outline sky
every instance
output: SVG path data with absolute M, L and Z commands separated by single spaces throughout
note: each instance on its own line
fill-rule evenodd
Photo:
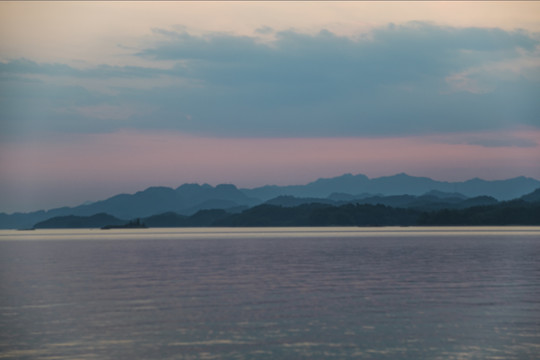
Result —
M 184 183 L 230 183 L 249 188 L 271 184 L 282 185 L 301 184 L 346 173 L 364 174 L 371 178 L 402 173 L 448 181 L 462 181 L 476 177 L 491 180 L 523 176 L 540 178 L 540 2 L 406 2 L 264 1 L 172 2 L 5 2 L 0 2 L 0 212 L 33 211 L 100 200 L 119 193 L 132 193 L 154 185 L 176 187 Z

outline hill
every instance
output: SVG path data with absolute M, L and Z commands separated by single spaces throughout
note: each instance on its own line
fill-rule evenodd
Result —
M 534 191 L 528 194 L 522 196 L 520 199 L 527 202 L 540 202 L 540 188 L 539 188 Z
M 325 198 L 335 193 L 355 195 L 360 194 L 379 194 L 384 196 L 397 195 L 421 195 L 431 191 L 447 193 L 458 193 L 467 197 L 490 196 L 500 200 L 510 200 L 528 193 L 540 187 L 540 181 L 530 178 L 520 177 L 504 180 L 489 181 L 476 178 L 462 182 L 443 182 L 424 177 L 415 177 L 403 173 L 395 175 L 370 179 L 362 174 L 355 175 L 347 174 L 333 178 L 319 179 L 306 185 L 284 186 L 267 186 L 251 189 L 240 189 L 248 196 L 266 201 L 281 195 L 286 195 L 298 197 L 308 197 Z
M 90 216 L 76 216 L 72 215 L 55 217 L 47 220 L 36 223 L 32 228 L 39 229 L 68 228 L 100 228 L 109 225 L 114 225 L 119 226 L 124 224 L 127 222 L 105 213 L 101 213 Z
M 184 184 L 175 189 L 166 187 L 151 187 L 133 194 L 120 194 L 104 200 L 73 207 L 65 207 L 44 211 L 39 211 L 28 213 L 0 214 L 0 229 L 13 228 L 29 228 L 35 224 L 51 218 L 62 216 L 89 216 L 99 213 L 106 213 L 121 219 L 143 218 L 168 212 L 186 216 L 192 215 L 201 210 L 220 209 L 237 213 L 248 208 L 267 202 L 274 205 L 293 206 L 316 202 L 331 205 L 343 205 L 349 203 L 372 204 L 381 204 L 393 207 L 412 208 L 422 210 L 432 210 L 445 208 L 454 209 L 477 205 L 486 205 L 523 196 L 525 201 L 533 201 L 539 194 L 525 195 L 540 187 L 540 181 L 523 177 L 505 180 L 489 181 L 474 179 L 463 182 L 442 182 L 423 177 L 415 177 L 404 174 L 370 179 L 364 175 L 346 174 L 335 178 L 319 179 L 305 185 L 283 186 L 268 186 L 251 189 L 238 189 L 235 185 L 223 184 L 214 187 L 207 184 Z
M 233 185 L 223 184 L 213 187 L 207 184 L 200 185 L 196 184 L 185 184 L 175 189 L 164 187 L 151 187 L 133 194 L 119 194 L 104 200 L 73 207 L 65 207 L 44 211 L 39 211 L 28 213 L 0 214 L 0 229 L 15 228 L 28 228 L 39 222 L 55 217 L 72 215 L 77 216 L 89 216 L 99 213 L 106 213 L 121 219 L 130 219 L 147 217 L 158 214 L 169 212 L 185 215 L 191 215 L 200 210 L 220 208 L 234 211 L 258 204 L 260 201 L 248 197 Z

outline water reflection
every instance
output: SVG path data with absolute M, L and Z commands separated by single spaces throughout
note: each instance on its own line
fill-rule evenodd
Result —
M 537 260 L 540 254 L 540 228 L 384 228 L 380 229 L 332 228 L 316 229 L 290 228 L 284 229 L 159 229 L 104 231 L 61 231 L 1 232 L 0 259 L 0 358 L 13 359 L 58 358 L 111 359 L 339 359 L 345 358 L 402 359 L 532 359 L 538 354 L 540 341 L 540 265 Z

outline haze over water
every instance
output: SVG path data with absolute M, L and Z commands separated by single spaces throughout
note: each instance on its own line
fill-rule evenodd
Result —
M 331 359 L 355 358 L 394 359 L 532 359 L 540 352 L 540 300 L 540 227 L 508 228 L 388 228 L 154 229 L 126 231 L 72 230 L 0 231 L 0 358 L 13 359 L 51 358 L 68 359 Z

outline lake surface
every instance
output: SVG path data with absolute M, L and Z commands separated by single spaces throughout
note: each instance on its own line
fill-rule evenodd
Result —
M 540 355 L 540 227 L 505 228 L 329 228 L 215 229 L 63 230 L 0 231 L 0 359 L 439 359 L 538 359 Z

